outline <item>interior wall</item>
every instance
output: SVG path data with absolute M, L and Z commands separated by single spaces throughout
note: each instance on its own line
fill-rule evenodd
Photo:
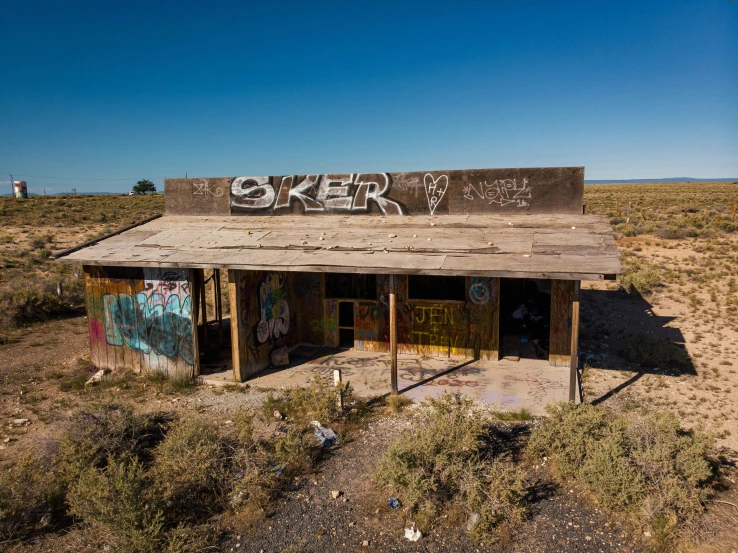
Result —
M 197 363 L 196 342 L 193 331 L 192 299 L 193 277 L 190 269 L 169 269 L 85 266 L 85 293 L 90 335 L 91 361 L 97 368 L 118 369 L 125 368 L 137 371 L 154 371 L 171 375 L 177 373 L 192 375 Z

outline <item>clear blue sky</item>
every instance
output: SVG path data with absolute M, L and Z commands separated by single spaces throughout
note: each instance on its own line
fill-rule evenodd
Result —
M 31 190 L 128 190 L 139 178 L 150 178 L 161 188 L 161 177 L 242 175 L 572 165 L 585 165 L 587 179 L 694 177 L 738 177 L 738 2 L 727 0 L 581 0 L 489 0 L 485 2 L 201 2 L 47 2 L 0 0 L 0 194 L 10 190 L 8 172 L 28 181 Z M 102 180 L 61 180 L 19 175 L 93 178 Z

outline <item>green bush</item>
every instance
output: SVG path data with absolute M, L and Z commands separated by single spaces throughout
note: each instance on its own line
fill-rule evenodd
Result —
M 486 416 L 475 406 L 473 401 L 459 394 L 445 394 L 439 398 L 427 400 L 426 411 L 415 427 L 393 442 L 380 459 L 375 472 L 377 482 L 398 495 L 414 514 L 415 521 L 422 530 L 426 530 L 435 523 L 443 512 L 453 508 L 460 509 L 467 518 L 476 513 L 480 518 L 472 530 L 477 537 L 487 542 L 496 540 L 503 529 L 510 534 L 523 521 L 526 511 L 524 499 L 527 492 L 523 470 L 496 457 L 494 452 L 488 449 L 483 438 L 489 429 Z
M 0 472 L 0 542 L 23 535 L 39 525 L 46 512 L 55 516 L 62 507 L 63 495 L 53 474 L 43 462 L 31 455 L 27 455 L 17 462 L 7 470 Z
M 658 287 L 663 285 L 664 274 L 660 268 L 653 264 L 645 260 L 632 256 L 624 256 L 623 260 L 624 264 L 624 272 L 618 278 L 621 286 L 628 294 L 633 295 L 639 294 L 643 296 L 648 296 Z
M 600 505 L 614 512 L 648 522 L 661 535 L 696 520 L 704 511 L 704 507 L 712 492 L 715 478 L 714 447 L 712 439 L 702 433 L 683 429 L 675 415 L 668 413 L 632 413 L 621 415 L 600 407 L 567 403 L 547 407 L 549 418 L 533 431 L 526 452 L 536 463 L 546 456 L 554 473 L 559 479 L 576 481 L 582 485 Z
M 0 286 L 0 329 L 10 329 L 26 324 L 59 316 L 68 313 L 75 307 L 82 305 L 84 300 L 83 282 L 72 275 L 63 274 L 44 279 L 34 278 L 24 275 L 4 280 Z M 64 297 L 57 296 L 57 282 L 62 282 Z
M 124 455 L 119 458 L 110 456 L 104 469 L 91 468 L 83 471 L 78 480 L 70 489 L 67 498 L 71 513 L 89 525 L 96 525 L 107 529 L 112 537 L 116 551 L 127 553 L 142 553 L 159 551 L 164 537 L 163 525 L 164 517 L 155 493 L 140 461 L 131 455 Z
M 306 424 L 312 420 L 317 420 L 323 424 L 335 421 L 343 415 L 338 406 L 336 388 L 331 384 L 327 384 L 320 379 L 316 377 L 309 387 L 292 387 L 280 392 L 280 396 L 276 397 L 270 392 L 262 408 L 263 414 L 267 419 L 271 419 L 275 410 L 299 424 Z M 345 404 L 351 402 L 353 397 L 353 391 L 350 383 L 344 383 L 342 390 Z
M 175 513 L 178 520 L 198 519 L 215 511 L 222 496 L 228 479 L 229 460 L 225 442 L 221 439 L 215 426 L 195 420 L 188 420 L 172 428 L 161 443 L 155 449 L 152 471 L 153 477 L 157 482 L 162 499 L 167 503 L 168 511 Z

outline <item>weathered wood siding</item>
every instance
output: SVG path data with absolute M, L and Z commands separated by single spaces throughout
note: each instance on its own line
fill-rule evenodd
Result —
M 584 167 L 479 169 L 393 173 L 329 174 L 178 179 L 165 179 L 166 214 L 171 215 L 194 214 L 272 214 L 279 215 L 302 214 L 325 214 L 434 215 L 494 213 L 582 213 L 584 174 Z
M 499 359 L 499 278 L 470 277 L 466 279 L 467 301 L 456 301 L 408 300 L 408 276 L 396 275 L 398 352 L 441 357 L 477 357 L 483 359 Z M 355 313 L 355 349 L 389 352 L 389 278 L 385 275 L 378 275 L 378 302 L 356 302 Z
M 278 347 L 291 348 L 300 344 L 324 345 L 334 328 L 323 315 L 324 290 L 323 275 L 316 273 L 296 273 L 265 271 L 247 271 L 229 270 L 229 285 L 234 373 L 237 380 L 242 381 L 271 365 L 271 352 Z
M 192 271 L 188 269 L 167 269 L 85 266 L 85 289 L 90 335 L 91 361 L 98 368 L 119 369 L 125 368 L 137 371 L 192 375 L 197 365 L 196 342 L 193 327 Z
M 575 280 L 552 280 L 551 293 L 550 349 L 549 356 L 550 364 L 556 366 L 570 366 L 572 347 L 572 308 L 575 296 Z

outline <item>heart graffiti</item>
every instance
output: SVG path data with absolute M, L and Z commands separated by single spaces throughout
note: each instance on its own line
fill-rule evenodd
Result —
M 424 185 L 431 215 L 433 215 L 436 208 L 445 194 L 448 187 L 448 175 L 442 175 L 435 179 L 433 177 L 429 172 L 424 177 Z

